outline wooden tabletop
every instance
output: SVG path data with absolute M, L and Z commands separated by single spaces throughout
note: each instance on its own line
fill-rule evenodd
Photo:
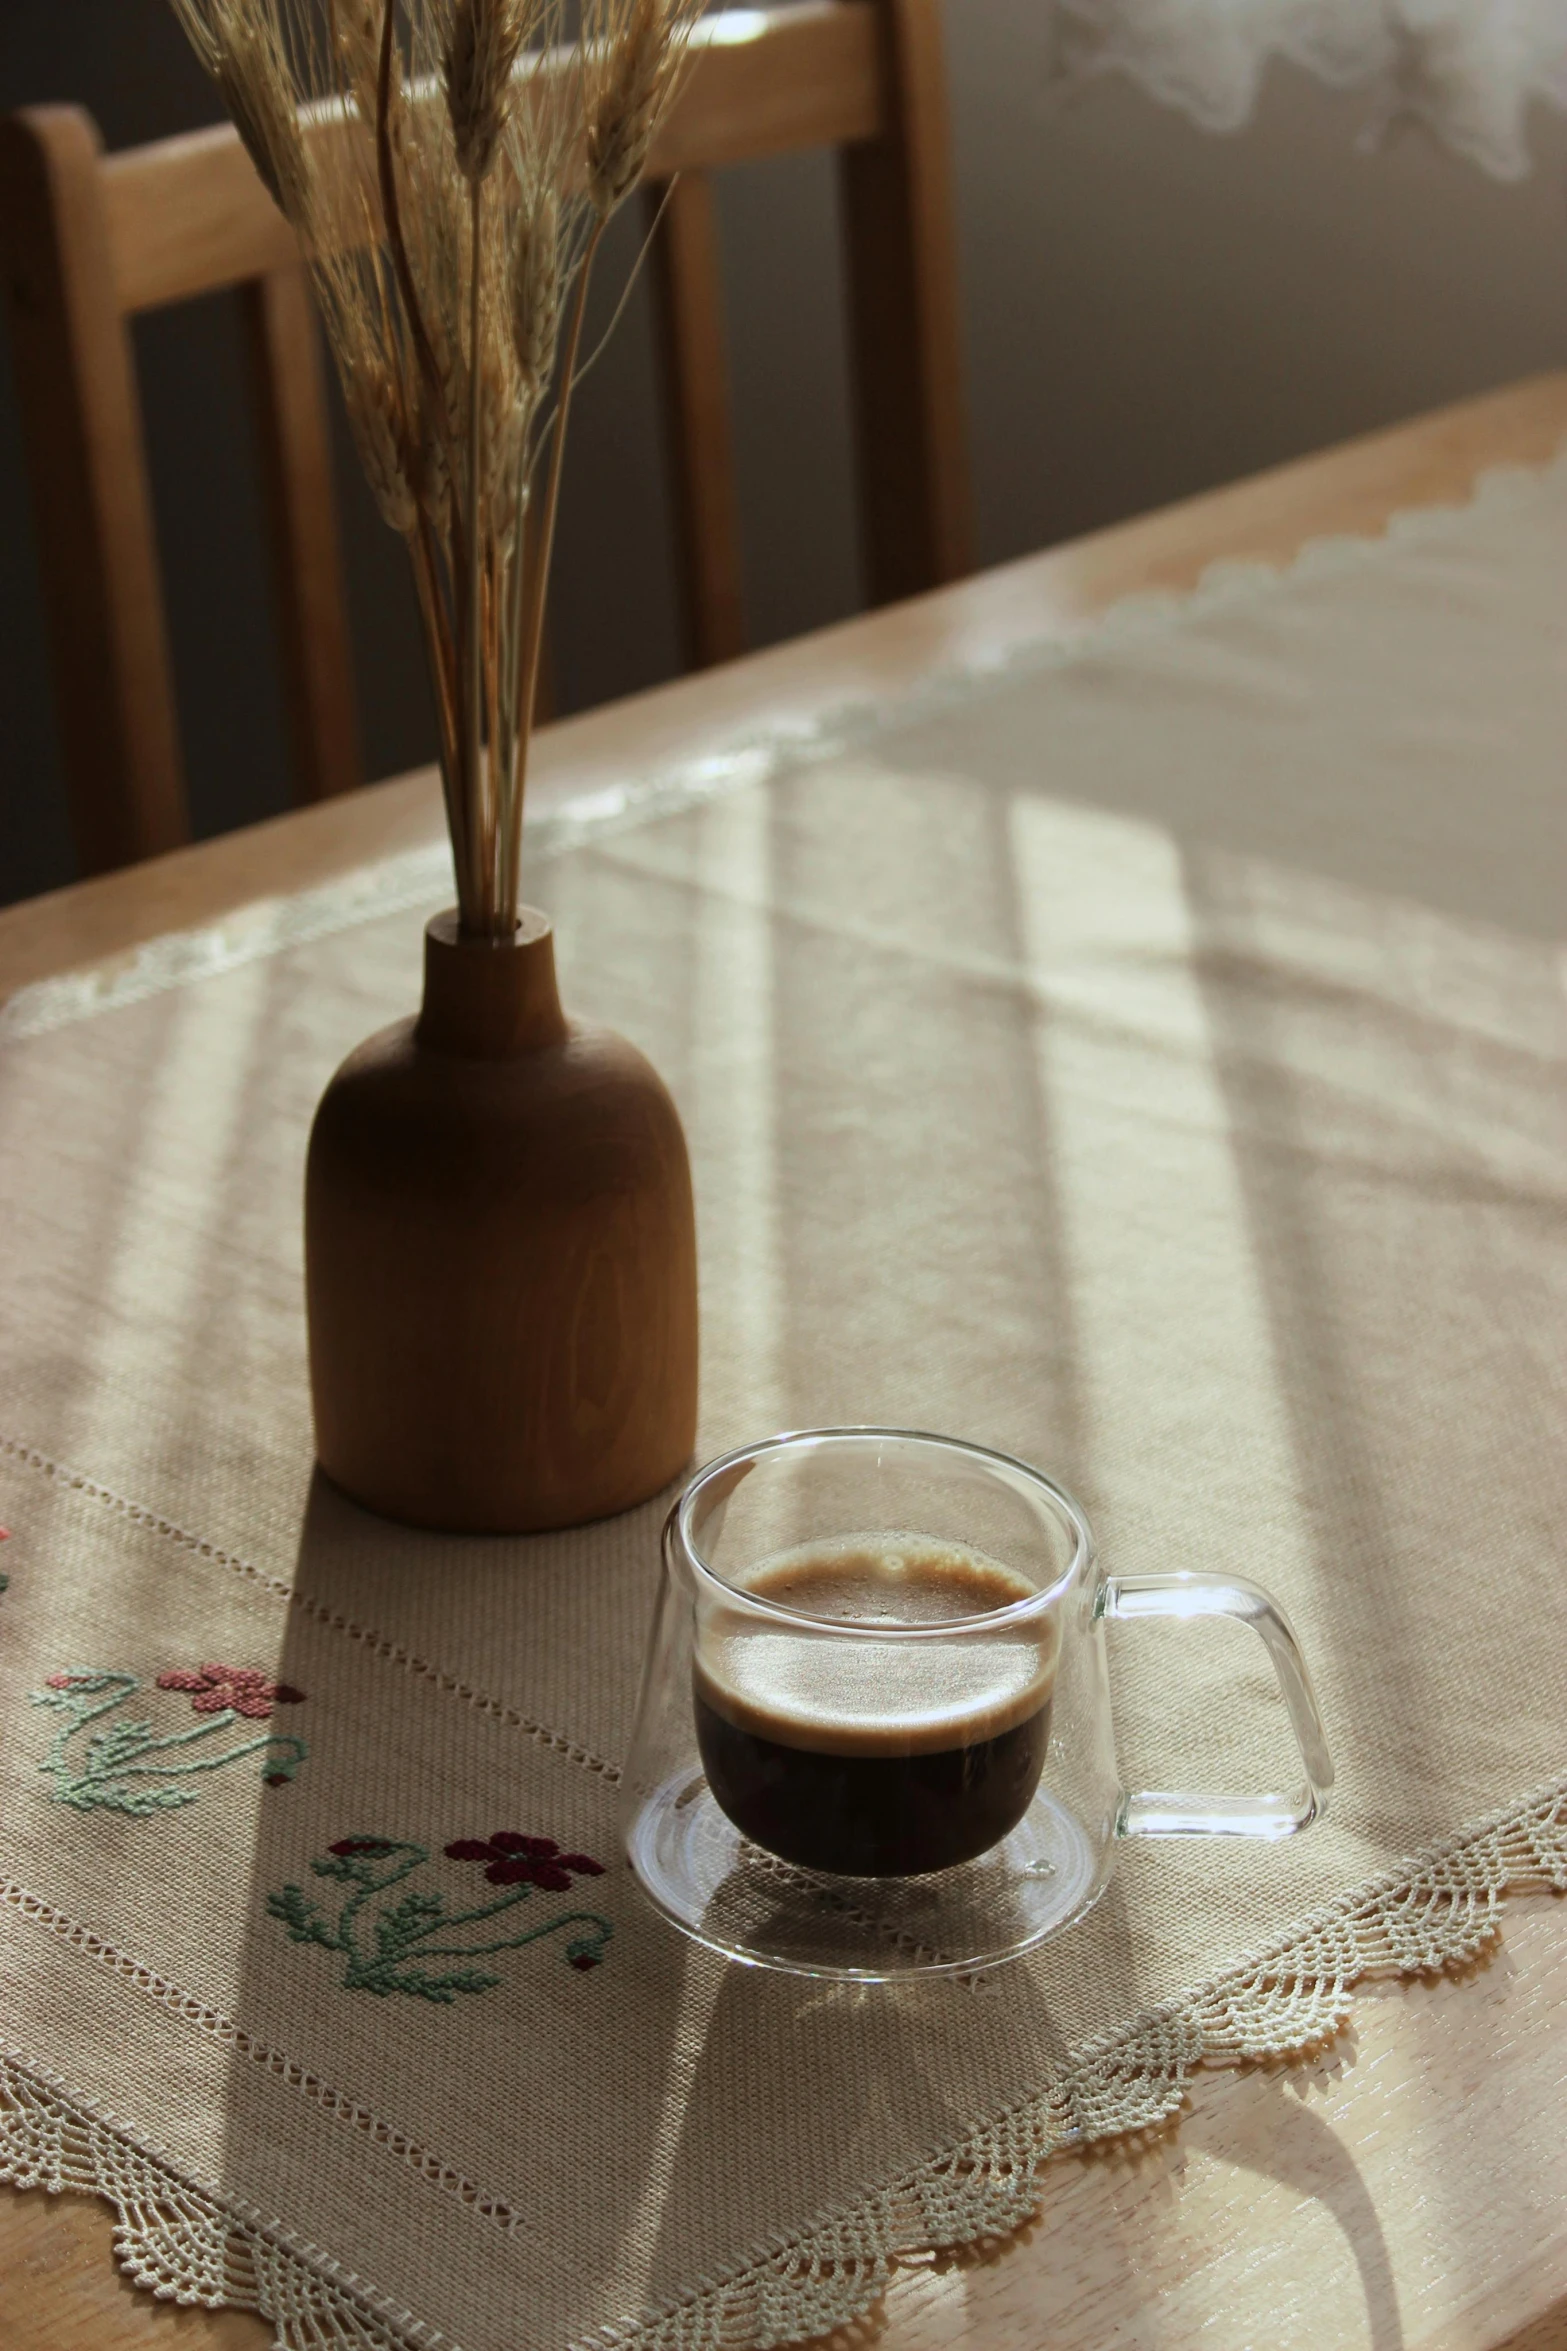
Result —
M 1567 2351 L 1567 1917 L 1544 1899 L 1511 1906 L 1502 1953 L 1468 1983 L 1363 1987 L 1353 2028 L 1316 2066 L 1202 2077 L 1179 2131 L 1141 2155 L 1051 2165 L 1037 2223 L 982 2258 L 909 2265 L 875 2325 L 882 2351 L 1198 2351 Z M 1286 560 L 1311 536 L 1379 531 L 1395 508 L 1463 500 L 1482 467 L 1545 460 L 1567 435 L 1567 375 L 1529 382 L 982 576 L 966 584 L 552 727 L 537 744 L 534 799 L 545 806 L 774 722 L 801 722 L 846 699 L 889 692 L 935 666 L 1027 638 L 1076 633 L 1117 596 L 1148 587 L 1186 587 L 1216 558 Z M 0 999 L 33 978 L 128 955 L 141 942 L 439 836 L 441 803 L 433 776 L 423 772 L 0 913 Z M 0 2351 L 259 2351 L 272 2334 L 251 2315 L 172 2309 L 133 2292 L 111 2267 L 109 2215 L 96 2203 L 0 2194 Z

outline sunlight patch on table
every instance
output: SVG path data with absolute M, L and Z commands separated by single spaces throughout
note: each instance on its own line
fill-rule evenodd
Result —
M 1176 843 L 1158 827 L 1121 817 L 1021 796 L 1010 812 L 1020 938 L 1041 1009 L 1035 1032 L 1044 1121 L 1060 1205 L 1062 1258 L 1078 1337 L 1089 1477 L 1099 1495 L 1112 1496 L 1123 1549 L 1113 1565 L 1144 1570 L 1223 1565 L 1267 1583 L 1305 1565 L 1307 1547 L 1295 1513 L 1296 1469 L 1244 1195 L 1194 957 L 1196 941 Z M 1215 1558 L 1212 1545 L 1226 1523 L 1267 1527 L 1267 1556 Z

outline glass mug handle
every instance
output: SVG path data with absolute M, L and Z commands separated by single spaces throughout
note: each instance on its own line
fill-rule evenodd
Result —
M 1268 1648 L 1301 1755 L 1305 1782 L 1294 1794 L 1207 1794 L 1150 1790 L 1122 1791 L 1115 1823 L 1117 1836 L 1242 1835 L 1274 1840 L 1295 1833 L 1323 1815 L 1335 1778 L 1307 1665 L 1283 1612 L 1263 1590 L 1238 1577 L 1185 1572 L 1166 1575 L 1107 1577 L 1102 1584 L 1095 1615 L 1110 1621 L 1155 1617 L 1230 1616 L 1253 1626 Z

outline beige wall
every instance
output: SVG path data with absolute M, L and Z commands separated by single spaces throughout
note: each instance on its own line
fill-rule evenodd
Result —
M 1237 138 L 1212 138 L 1119 84 L 1054 92 L 1043 0 L 947 0 L 979 549 L 990 562 L 1567 358 L 1567 125 L 1542 117 L 1533 178 L 1502 188 L 1413 135 L 1372 156 L 1357 151 L 1358 106 L 1286 71 L 1273 76 L 1257 125 Z M 722 194 L 752 629 L 762 641 L 850 611 L 857 601 L 830 168 L 810 158 L 729 174 Z M 141 339 L 195 799 L 207 829 L 281 803 L 284 783 L 231 323 L 212 305 L 149 325 Z M 637 299 L 585 392 L 570 472 L 556 616 L 560 682 L 567 703 L 625 691 L 669 672 L 676 658 L 645 307 Z M 0 12 L 0 102 L 78 94 L 103 114 L 112 145 L 158 134 L 211 111 L 157 0 L 7 0 Z M 0 895 L 43 886 L 66 871 L 19 453 L 0 395 L 0 833 L 7 845 Z M 352 484 L 347 493 L 362 693 L 376 772 L 427 755 L 428 733 L 398 550 Z
M 1209 136 L 1120 81 L 1064 92 L 1051 83 L 1047 11 L 1035 0 L 949 0 L 947 15 L 979 551 L 991 563 L 1528 372 L 1567 363 L 1567 123 L 1541 114 L 1534 176 L 1502 187 L 1413 132 L 1370 154 L 1356 144 L 1364 108 L 1287 69 L 1273 73 L 1257 123 L 1238 137 Z M 825 285 L 834 265 L 829 168 L 814 161 L 730 174 L 724 196 L 753 617 L 762 635 L 782 634 L 854 606 L 841 333 Z M 598 511 L 599 454 L 633 429 L 636 328 L 622 344 L 614 398 L 602 401 L 575 452 L 578 511 Z M 608 535 L 607 513 L 567 548 L 562 585 L 571 657 L 598 689 L 616 684 L 615 653 L 583 641 L 588 556 Z M 656 528 L 650 500 L 631 534 L 640 550 Z
M 1238 137 L 1211 137 L 1121 82 L 1050 96 L 1040 12 L 1024 0 L 955 0 L 949 9 L 982 540 L 991 556 L 1064 535 L 1533 370 L 1567 363 L 1567 124 L 1542 114 L 1532 179 L 1503 188 L 1413 133 L 1372 155 L 1356 149 L 1362 107 L 1285 68 L 1274 69 L 1256 124 Z

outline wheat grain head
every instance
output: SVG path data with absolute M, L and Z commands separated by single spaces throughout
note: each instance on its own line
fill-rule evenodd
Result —
M 589 198 L 601 219 L 613 212 L 640 178 L 656 127 L 674 94 L 684 64 L 690 27 L 701 16 L 706 0 L 585 0 L 582 45 L 583 144 Z

